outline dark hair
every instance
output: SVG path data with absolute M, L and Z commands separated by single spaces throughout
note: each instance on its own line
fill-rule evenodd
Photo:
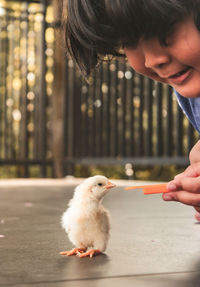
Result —
M 194 15 L 194 20 L 199 28 L 199 23 L 196 23 L 199 18 L 200 0 L 63 0 L 63 17 L 62 21 L 65 33 L 65 37 L 67 50 L 85 75 L 89 75 L 91 69 L 95 67 L 99 60 L 106 55 L 121 56 L 120 48 L 131 46 L 136 46 L 142 35 L 144 38 L 157 37 L 164 46 L 166 37 L 173 25 L 188 15 Z

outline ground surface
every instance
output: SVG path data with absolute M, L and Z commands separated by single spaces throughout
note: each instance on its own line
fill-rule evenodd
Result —
M 60 225 L 60 219 L 73 192 L 75 182 L 71 180 L 67 185 L 64 181 L 43 181 L 41 185 L 38 180 L 34 182 L 22 181 L 0 181 L 0 286 L 4 287 L 9 286 L 23 287 L 28 286 L 47 287 L 76 287 L 122 286 L 153 287 L 180 287 L 200 286 L 200 224 L 195 222 L 193 208 L 176 203 L 169 203 L 162 201 L 161 195 L 144 196 L 141 191 L 124 191 L 122 185 L 131 184 L 125 181 L 120 183 L 118 187 L 111 191 L 104 200 L 104 204 L 110 211 L 112 219 L 112 229 L 111 236 L 106 253 L 93 258 L 61 257 L 59 252 L 73 247 Z

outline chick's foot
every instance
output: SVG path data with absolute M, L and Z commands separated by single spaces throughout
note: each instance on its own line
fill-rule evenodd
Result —
M 60 252 L 61 255 L 71 256 L 74 255 L 81 254 L 86 251 L 86 248 L 73 248 L 72 250 L 68 251 Z
M 101 253 L 101 251 L 97 249 L 91 249 L 86 252 L 80 253 L 82 252 L 78 252 L 77 255 L 78 256 L 81 258 L 86 257 L 90 257 L 91 258 L 95 255 L 97 255 Z

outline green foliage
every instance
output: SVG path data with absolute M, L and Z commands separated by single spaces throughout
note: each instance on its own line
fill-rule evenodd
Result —
M 40 178 L 41 176 L 41 167 L 38 165 L 33 165 L 27 168 L 23 166 L 17 165 L 11 165 L 9 166 L 1 166 L 0 169 L 0 179 L 4 179 L 19 178 L 26 178 L 24 177 L 33 178 Z M 52 168 L 51 166 L 47 166 L 47 178 L 51 178 L 53 177 L 53 173 Z
M 88 166 L 82 165 L 76 165 L 73 169 L 72 175 L 76 177 L 82 177 L 84 178 L 95 175 L 100 174 L 104 175 L 109 178 L 118 179 L 133 179 L 138 180 L 167 181 L 172 180 L 174 176 L 182 172 L 185 169 L 182 167 L 178 167 L 173 165 L 171 166 L 150 166 L 146 167 L 142 166 L 138 166 L 134 168 L 132 176 L 127 176 L 125 166 L 121 165 L 111 166 L 98 166 L 92 165 Z M 21 166 L 0 166 L 0 179 L 11 178 L 21 178 L 26 177 L 26 172 L 25 167 Z M 28 174 L 30 178 L 39 178 L 41 175 L 41 168 L 37 165 L 33 165 L 28 168 Z M 47 178 L 53 178 L 53 171 L 51 166 L 47 166 Z
M 74 170 L 74 174 L 72 174 L 76 177 L 87 177 L 92 176 L 98 174 L 102 174 L 108 177 L 108 178 L 119 179 L 133 179 L 137 180 L 168 181 L 172 179 L 176 175 L 182 172 L 185 169 L 182 167 L 178 167 L 173 165 L 171 166 L 147 166 L 149 167 L 140 166 L 134 168 L 134 172 L 133 176 L 127 176 L 126 173 L 125 167 L 121 165 L 115 166 L 89 166 L 77 165 Z

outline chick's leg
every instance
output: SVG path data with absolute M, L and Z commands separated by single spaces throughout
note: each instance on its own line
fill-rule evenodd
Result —
M 72 256 L 73 255 L 82 254 L 82 252 L 85 252 L 87 248 L 73 248 L 72 250 L 61 252 L 59 253 L 62 255 Z
M 97 249 L 91 249 L 86 252 L 84 252 L 82 253 L 78 252 L 77 255 L 78 256 L 81 258 L 86 257 L 90 257 L 91 258 L 95 255 L 97 255 L 101 253 L 101 251 Z

